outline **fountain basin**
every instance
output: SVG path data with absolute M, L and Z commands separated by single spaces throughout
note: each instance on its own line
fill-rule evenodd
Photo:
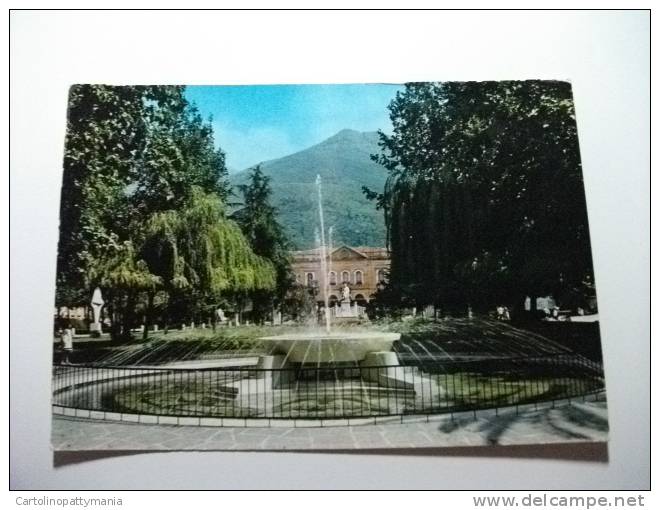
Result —
M 275 346 L 274 353 L 285 355 L 288 362 L 307 363 L 356 362 L 362 361 L 368 353 L 380 351 L 390 351 L 394 342 L 400 338 L 400 333 L 374 332 L 348 332 L 344 332 L 312 334 L 292 334 L 263 337 L 259 339 L 263 342 L 273 342 Z

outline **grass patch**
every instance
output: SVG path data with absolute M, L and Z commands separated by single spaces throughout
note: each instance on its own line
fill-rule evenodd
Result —
M 512 376 L 495 376 L 461 372 L 452 374 L 435 375 L 438 384 L 445 388 L 447 401 L 452 403 L 453 407 L 464 408 L 486 408 L 529 403 L 567 398 L 585 394 L 598 389 L 601 385 L 595 380 L 590 378 L 570 377 L 529 377 L 517 379 Z

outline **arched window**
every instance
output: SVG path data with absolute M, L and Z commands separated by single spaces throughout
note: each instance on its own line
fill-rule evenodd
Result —
M 329 284 L 332 285 L 336 285 L 337 283 L 337 277 L 336 272 L 332 271 L 329 274 Z
M 355 277 L 354 280 L 356 285 L 362 285 L 363 283 L 363 274 L 361 270 L 356 270 L 354 273 Z
M 367 305 L 367 301 L 364 296 L 365 295 L 359 294 L 358 293 L 355 297 L 355 301 L 361 306 L 365 306 Z
M 338 297 L 336 295 L 332 294 L 333 295 L 330 295 L 328 299 L 329 303 L 329 306 L 335 306 L 338 301 Z
M 314 274 L 310 272 L 306 274 L 306 281 L 309 286 L 313 285 L 314 279 Z
M 384 269 L 379 269 L 377 273 L 377 283 L 386 283 L 387 281 L 387 277 L 386 273 Z
M 342 283 L 350 283 L 350 275 L 348 271 L 343 271 L 342 274 Z

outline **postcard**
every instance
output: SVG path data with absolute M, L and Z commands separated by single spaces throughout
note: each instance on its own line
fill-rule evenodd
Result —
M 63 163 L 56 299 L 53 315 L 52 442 L 54 450 L 335 450 L 526 444 L 607 441 L 608 423 L 596 291 L 575 111 L 570 82 L 530 80 L 385 84 L 205 86 L 79 84 L 70 87 Z

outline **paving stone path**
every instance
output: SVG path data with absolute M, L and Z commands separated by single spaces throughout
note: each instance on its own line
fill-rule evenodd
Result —
M 497 415 L 492 411 L 459 414 L 430 417 L 409 417 L 403 424 L 398 416 L 388 422 L 361 426 L 291 428 L 287 427 L 219 427 L 155 425 L 99 421 L 53 416 L 52 433 L 53 450 L 324 450 L 443 447 L 450 446 L 506 445 L 580 441 L 606 441 L 608 432 L 606 401 L 577 401 L 535 409 L 529 407 L 517 413 L 515 409 L 500 410 Z

